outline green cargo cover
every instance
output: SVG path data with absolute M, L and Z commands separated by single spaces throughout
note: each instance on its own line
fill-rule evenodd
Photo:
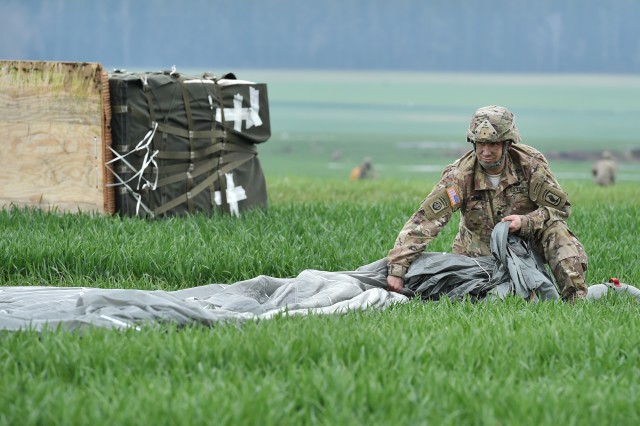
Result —
M 264 175 L 258 159 L 256 145 L 268 140 L 271 135 L 267 89 L 266 85 L 236 79 L 232 73 L 219 78 L 206 74 L 198 76 L 183 75 L 174 71 L 137 73 L 115 72 L 109 75 L 109 82 L 112 114 L 111 127 L 114 158 L 107 166 L 114 175 L 114 184 L 116 191 L 116 210 L 123 216 L 163 217 L 201 212 L 210 213 L 217 210 L 239 215 L 240 211 L 267 207 L 267 193 Z

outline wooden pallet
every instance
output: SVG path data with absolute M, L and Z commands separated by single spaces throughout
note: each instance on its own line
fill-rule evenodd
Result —
M 47 210 L 115 213 L 114 191 L 108 186 L 112 181 L 112 175 L 106 171 L 105 163 L 111 159 L 111 136 L 110 127 L 111 115 L 108 74 L 96 63 L 12 61 L 0 61 L 0 147 L 2 151 L 2 164 L 0 168 L 0 209 L 12 206 L 42 208 Z

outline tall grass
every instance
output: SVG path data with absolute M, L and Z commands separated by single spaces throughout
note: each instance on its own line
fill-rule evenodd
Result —
M 178 330 L 169 325 L 147 325 L 139 331 L 91 330 L 82 334 L 47 331 L 0 332 L 0 424 L 453 424 L 638 424 L 640 384 L 640 307 L 625 298 L 611 297 L 601 302 L 573 305 L 558 303 L 529 304 L 513 298 L 503 303 L 411 303 L 382 311 L 355 312 L 340 316 L 280 317 L 270 320 L 209 328 L 194 326 Z M 124 218 L 11 209 L 0 212 L 0 280 L 3 285 L 77 285 L 109 288 L 176 289 L 217 282 L 229 283 L 259 275 L 294 276 L 303 269 L 350 270 L 385 256 L 401 227 L 434 182 L 398 181 L 351 182 L 285 178 L 269 181 L 270 207 L 264 211 L 246 212 L 241 218 L 196 216 L 153 221 Z M 611 191 L 572 181 L 566 185 L 575 211 L 569 223 L 590 253 L 589 282 L 603 282 L 613 275 L 628 283 L 640 284 L 640 274 L 634 249 L 640 229 L 636 216 L 640 195 L 634 183 L 619 184 Z M 454 219 L 430 247 L 434 251 L 448 251 L 458 222 Z

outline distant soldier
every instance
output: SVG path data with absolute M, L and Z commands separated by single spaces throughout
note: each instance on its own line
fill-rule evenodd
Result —
M 371 160 L 368 156 L 363 160 L 362 164 L 352 169 L 350 177 L 352 181 L 357 180 L 369 179 L 377 177 L 377 173 L 373 167 Z
M 610 186 L 615 183 L 616 169 L 616 165 L 609 150 L 602 153 L 602 158 L 595 163 L 592 170 L 593 178 L 593 182 L 598 185 L 605 186 Z
M 585 272 L 587 268 L 587 256 L 582 245 L 568 227 L 566 221 L 571 212 L 571 205 L 567 196 L 552 173 L 545 157 L 537 150 L 521 143 L 521 137 L 513 114 L 503 107 L 493 105 L 478 109 L 473 115 L 467 133 L 467 142 L 472 143 L 472 150 L 444 169 L 441 178 L 417 210 L 404 225 L 387 257 L 388 271 L 387 281 L 389 290 L 400 292 L 404 286 L 403 279 L 410 265 L 449 221 L 458 209 L 461 213 L 458 233 L 453 243 L 453 252 L 471 257 L 491 256 L 490 239 L 495 225 L 502 221 L 509 221 L 509 231 L 529 240 L 537 253 L 549 264 L 561 291 L 563 300 L 572 301 L 578 298 L 586 298 Z

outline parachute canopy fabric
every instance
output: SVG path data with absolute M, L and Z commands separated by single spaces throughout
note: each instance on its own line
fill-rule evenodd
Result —
M 222 322 L 242 322 L 247 320 L 266 319 L 279 315 L 329 314 L 368 309 L 383 309 L 395 303 L 407 303 L 413 296 L 428 300 L 436 300 L 444 296 L 455 300 L 468 297 L 474 300 L 502 299 L 511 294 L 532 301 L 559 299 L 558 293 L 542 267 L 540 260 L 523 239 L 507 234 L 509 224 L 498 224 L 492 235 L 493 256 L 474 258 L 449 253 L 424 253 L 413 262 L 405 280 L 406 294 L 400 294 L 386 291 L 386 259 L 382 259 L 352 271 L 330 272 L 306 269 L 294 278 L 280 278 L 261 276 L 231 284 L 213 284 L 176 291 L 151 291 L 71 287 L 0 287 L 0 329 L 9 330 L 55 328 L 74 330 L 90 327 L 135 328 L 146 322 L 171 323 L 179 325 L 200 324 L 210 326 Z M 589 297 L 598 298 L 606 294 L 605 284 L 589 286 Z M 640 289 L 620 284 L 617 288 L 632 295 L 640 301 Z

